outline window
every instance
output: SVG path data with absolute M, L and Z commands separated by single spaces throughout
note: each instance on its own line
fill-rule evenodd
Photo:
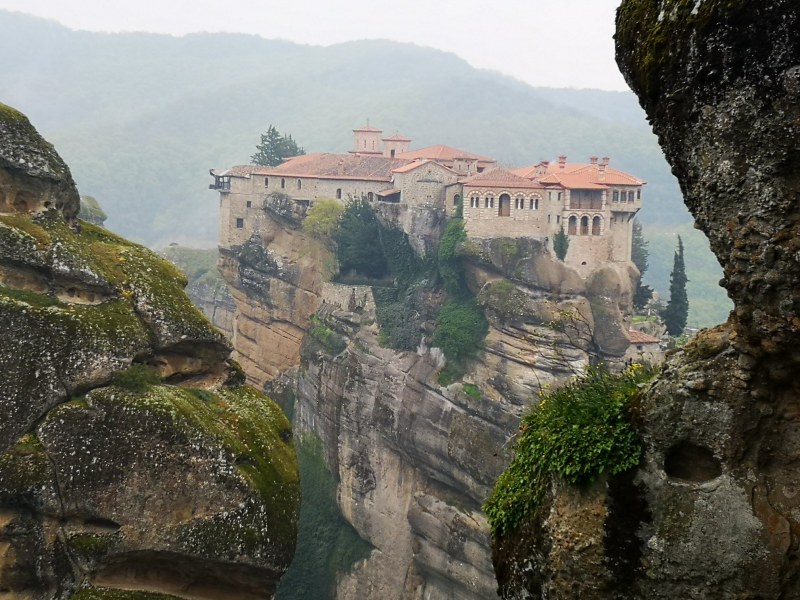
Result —
M 249 208 L 253 207 L 252 206 L 252 201 L 249 201 L 249 199 L 246 203 L 246 207 Z
M 515 199 L 515 209 L 519 210 L 524 208 L 525 201 L 523 197 L 518 197 L 516 198 Z
M 218 190 L 230 190 L 230 176 L 215 176 L 215 188 Z
M 556 223 L 559 224 L 560 222 L 560 215 L 556 215 Z
M 635 200 L 635 196 L 633 191 L 629 191 L 631 192 L 628 192 L 628 202 L 634 202 Z
M 569 218 L 568 223 L 568 234 L 571 235 L 576 235 L 577 233 L 577 217 L 573 215 Z
M 594 216 L 592 223 L 592 235 L 601 235 L 601 228 L 602 220 L 600 216 Z
M 285 187 L 285 179 L 283 178 L 281 178 L 281 189 L 284 189 Z
M 552 215 L 548 214 L 547 222 L 550 223 L 551 223 L 551 216 Z
M 264 182 L 265 187 L 268 187 L 269 183 L 269 178 L 267 177 L 265 177 Z
M 479 208 L 480 198 L 477 196 L 471 196 L 470 199 L 470 207 L 473 208 Z
M 613 202 L 619 202 L 619 192 L 615 190 L 614 192 L 613 190 Z
M 641 190 L 637 190 L 637 200 L 640 200 L 641 198 Z
M 373 192 L 368 192 L 367 197 L 368 201 L 372 202 L 373 200 Z
M 558 201 L 561 201 L 562 199 L 562 192 L 558 192 L 558 196 L 557 197 Z
M 342 192 L 341 188 L 337 188 L 336 191 L 336 199 L 341 199 L 342 197 Z
M 580 225 L 580 235 L 588 235 L 589 233 L 589 220 L 588 216 L 584 216 L 581 218 Z
M 530 201 L 530 209 L 533 210 L 538 210 L 539 208 L 539 204 L 540 198 L 537 194 L 537 196 L 533 196 Z
M 242 229 L 244 226 L 244 219 L 242 218 L 237 218 L 236 221 L 236 228 L 238 229 Z
M 297 179 L 297 189 L 300 190 L 302 189 L 302 183 L 301 179 Z
M 390 152 L 390 156 L 391 158 L 395 158 L 395 149 L 391 149 Z
M 459 194 L 455 194 L 453 198 L 453 206 L 457 206 L 461 204 L 461 197 Z

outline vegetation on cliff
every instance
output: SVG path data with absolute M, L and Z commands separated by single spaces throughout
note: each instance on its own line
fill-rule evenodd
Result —
M 514 448 L 514 459 L 498 480 L 490 497 L 484 506 L 494 536 L 503 536 L 512 532 L 526 520 L 534 516 L 549 488 L 552 478 L 558 478 L 572 485 L 584 485 L 604 474 L 615 475 L 634 467 L 639 462 L 641 451 L 640 441 L 631 422 L 630 410 L 642 384 L 652 377 L 653 373 L 638 365 L 634 365 L 621 374 L 612 374 L 600 369 L 592 369 L 565 386 L 541 394 L 539 404 L 523 419 Z

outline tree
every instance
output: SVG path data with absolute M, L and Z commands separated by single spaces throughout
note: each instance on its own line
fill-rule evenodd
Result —
M 341 273 L 353 271 L 357 274 L 371 278 L 379 278 L 385 276 L 388 272 L 388 265 L 380 244 L 380 226 L 368 201 L 364 199 L 351 199 L 347 204 L 334 236 L 337 247 L 338 257 Z
M 308 211 L 305 219 L 303 222 L 303 231 L 313 237 L 321 240 L 328 244 L 332 243 L 332 237 L 339 225 L 344 209 L 338 201 L 330 199 L 319 199 Z
M 258 152 L 250 157 L 253 164 L 264 166 L 275 166 L 279 165 L 287 158 L 300 155 L 305 154 L 304 149 L 297 144 L 291 135 L 281 135 L 275 127 L 271 123 L 267 131 L 261 134 L 261 143 L 256 145 Z
M 569 236 L 566 234 L 562 225 L 559 231 L 555 235 L 553 239 L 553 249 L 558 259 L 563 262 L 566 257 L 569 245 Z
M 686 289 L 687 278 L 685 273 L 684 250 L 683 243 L 680 236 L 678 236 L 678 246 L 674 256 L 673 269 L 670 278 L 670 298 L 662 315 L 668 332 L 672 337 L 681 335 L 686 326 L 688 314 L 689 304 Z
M 648 249 L 649 243 L 643 236 L 641 223 L 635 218 L 632 225 L 632 235 L 631 260 L 637 267 L 640 273 L 640 279 L 632 301 L 637 310 L 645 307 L 652 297 L 653 291 L 649 286 L 641 284 L 643 277 L 649 266 L 649 251 Z

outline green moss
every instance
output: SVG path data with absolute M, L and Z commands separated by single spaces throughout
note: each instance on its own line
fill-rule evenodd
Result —
M 494 536 L 506 536 L 535 515 L 548 489 L 551 478 L 557 478 L 574 485 L 585 485 L 605 473 L 615 475 L 638 465 L 641 452 L 640 442 L 631 422 L 629 411 L 632 400 L 638 393 L 640 384 L 650 379 L 653 374 L 638 366 L 616 376 L 601 370 L 591 370 L 573 382 L 554 391 L 541 393 L 539 404 L 523 419 L 514 451 L 515 455 L 511 464 L 501 475 L 484 507 Z
M 18 502 L 22 500 L 32 501 L 35 494 L 39 491 L 41 487 L 55 480 L 52 465 L 37 437 L 32 434 L 25 434 L 16 445 L 0 455 L 0 500 Z
M 122 590 L 118 590 L 106 588 L 88 587 L 78 591 L 71 596 L 71 600 L 180 600 L 180 598 L 175 596 L 163 594 L 138 591 Z
M 67 545 L 74 551 L 79 553 L 87 558 L 94 558 L 103 556 L 114 546 L 115 540 L 110 535 L 82 534 L 70 535 L 67 539 Z
M 469 397 L 475 400 L 480 400 L 482 396 L 479 388 L 475 384 L 467 383 L 463 383 L 462 388 L 463 392 Z
M 33 240 L 39 248 L 46 248 L 51 245 L 52 239 L 48 232 L 40 225 L 33 220 L 30 216 L 21 214 L 15 214 L 13 215 L 0 215 L 0 221 L 9 228 L 25 234 Z
M 27 119 L 24 114 L 9 106 L 0 102 L 0 121 L 17 122 L 27 122 Z
M 161 379 L 157 372 L 153 369 L 143 364 L 134 364 L 127 369 L 115 374 L 112 383 L 116 386 L 133 393 L 141 393 L 145 392 L 153 385 L 160 383 Z
M 346 347 L 347 343 L 343 336 L 338 334 L 328 327 L 326 323 L 320 319 L 317 315 L 312 315 L 310 320 L 311 322 L 311 327 L 308 332 L 308 335 L 318 341 L 325 350 L 330 354 L 335 356 L 342 352 Z
M 0 295 L 10 300 L 38 307 L 60 306 L 61 304 L 58 299 L 52 296 L 31 291 L 15 289 L 4 286 L 0 284 Z
M 653 2 L 649 0 L 625 0 L 618 10 L 616 39 L 619 47 L 623 48 L 630 58 L 626 60 L 628 70 L 634 81 L 634 85 L 651 105 L 657 101 L 661 93 L 664 74 L 672 71 L 677 65 L 685 63 L 685 53 L 690 51 L 688 31 L 695 30 L 701 35 L 705 26 L 725 11 L 742 7 L 745 3 L 740 0 L 707 0 L 699 3 L 695 0 L 665 0 L 661 2 Z M 688 44 L 676 43 L 683 39 Z

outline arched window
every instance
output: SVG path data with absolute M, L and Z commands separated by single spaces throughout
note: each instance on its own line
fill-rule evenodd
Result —
M 589 233 L 589 217 L 587 216 L 583 216 L 582 218 L 581 216 L 580 227 L 580 235 L 588 235 Z
M 373 200 L 373 194 L 372 192 L 368 192 L 367 197 L 368 201 L 372 202 Z
M 519 210 L 524 208 L 525 201 L 524 197 L 519 196 L 515 198 L 515 210 Z
M 573 215 L 569 217 L 568 224 L 568 232 L 566 232 L 570 235 L 576 235 L 577 233 L 577 217 Z
M 302 183 L 301 179 L 297 179 L 297 189 L 300 190 L 302 189 Z
M 494 206 L 494 198 L 491 196 L 487 196 L 485 199 L 485 203 L 484 207 L 487 208 L 493 208 Z
M 470 207 L 473 208 L 479 208 L 480 203 L 480 199 L 479 196 L 475 195 L 470 197 Z
M 455 194 L 453 198 L 453 206 L 459 206 L 461 203 L 461 197 L 459 194 Z
M 511 199 L 509 194 L 504 193 L 499 196 L 498 209 L 498 216 L 503 216 L 505 217 L 510 216 L 510 209 Z
M 592 223 L 592 235 L 601 235 L 601 228 L 602 220 L 600 216 L 594 216 Z
M 281 189 L 284 189 L 285 187 L 285 179 L 283 178 L 281 178 Z
M 539 208 L 540 196 L 536 195 L 530 199 L 530 209 L 533 210 L 538 210 Z

